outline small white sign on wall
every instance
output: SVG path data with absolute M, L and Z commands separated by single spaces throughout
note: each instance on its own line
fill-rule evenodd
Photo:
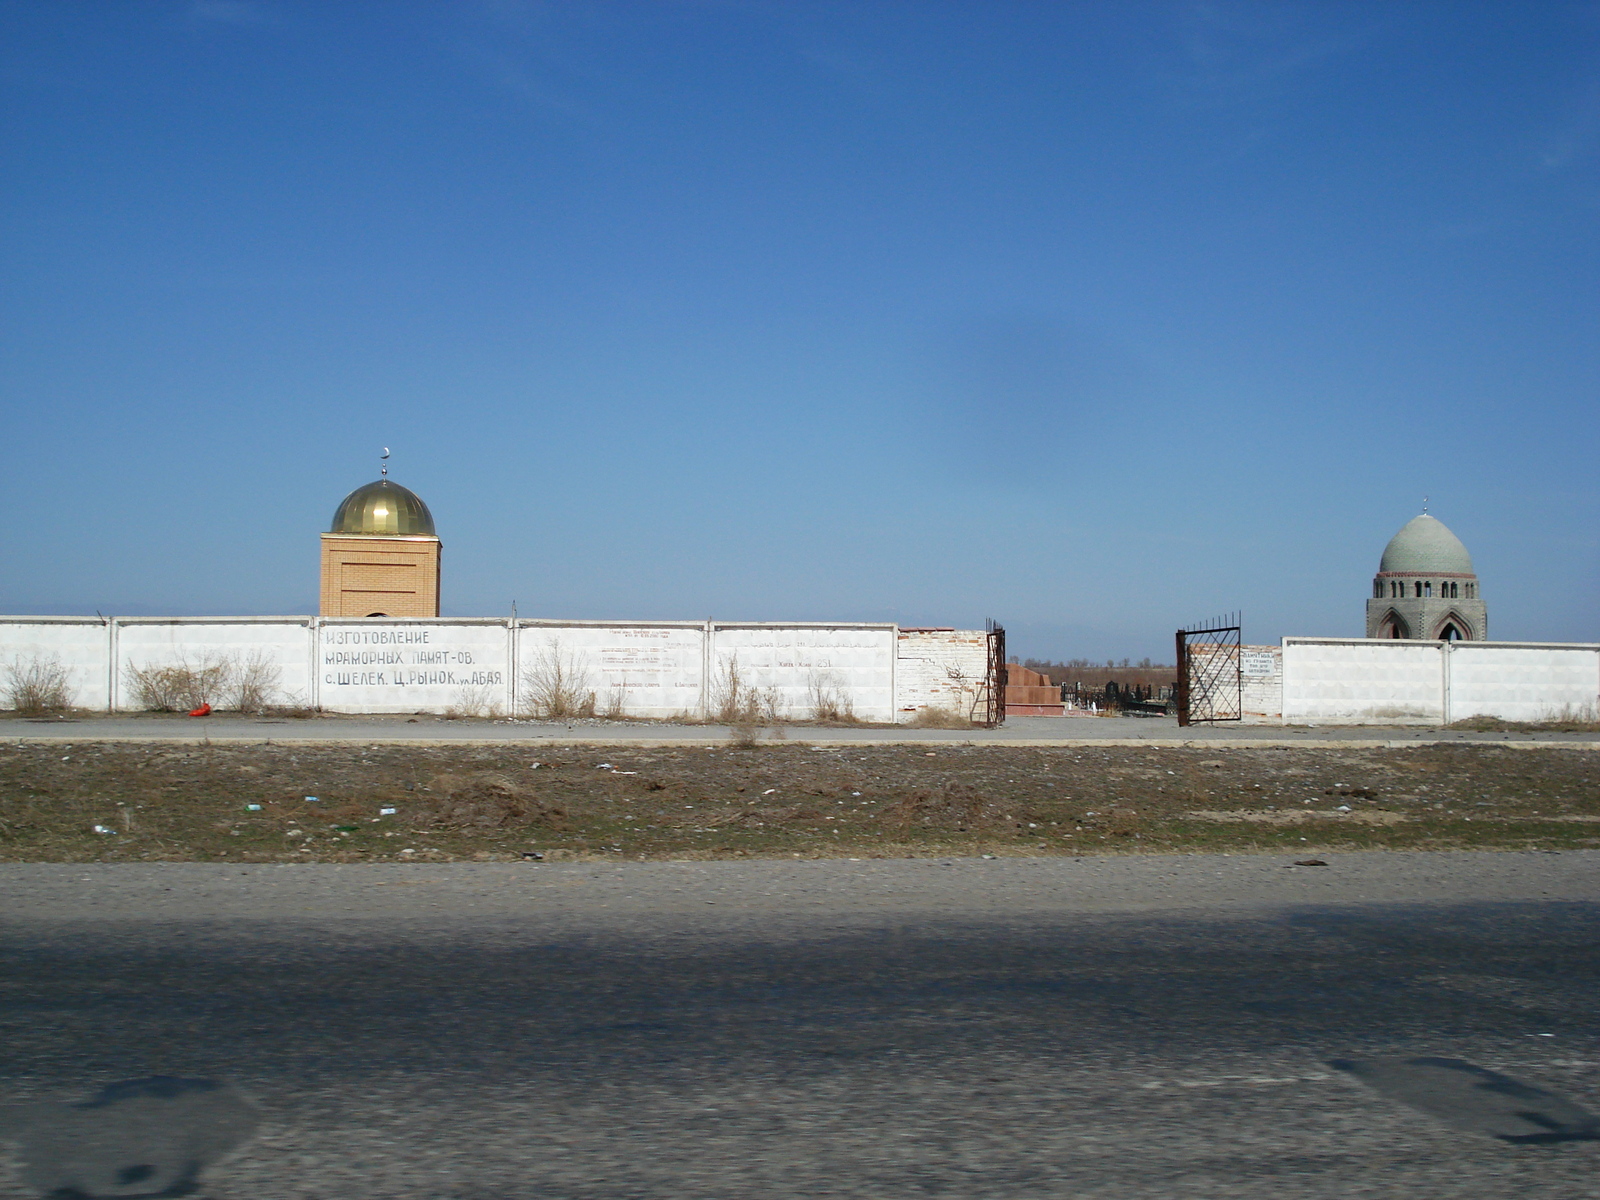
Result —
M 1243 676 L 1252 678 L 1271 677 L 1277 673 L 1276 656 L 1270 652 L 1242 650 L 1240 656 L 1240 669 Z

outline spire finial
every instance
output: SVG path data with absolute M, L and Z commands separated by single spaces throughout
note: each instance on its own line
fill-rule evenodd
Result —
M 380 460 L 381 476 L 386 479 L 387 475 L 387 467 L 386 463 L 390 456 L 390 448 L 386 446 L 383 450 Z
M 1424 495 L 1422 509 L 1423 515 L 1428 515 L 1429 498 Z

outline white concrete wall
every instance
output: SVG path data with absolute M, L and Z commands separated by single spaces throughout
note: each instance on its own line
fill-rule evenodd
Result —
M 713 712 L 726 692 L 730 664 L 737 660 L 740 681 L 762 693 L 769 690 L 777 698 L 779 716 L 801 720 L 812 716 L 818 690 L 847 702 L 858 719 L 876 722 L 895 720 L 894 678 L 896 626 L 863 624 L 838 625 L 714 624 L 710 627 L 710 667 L 706 703 Z
M 895 670 L 897 720 L 913 720 L 917 712 L 929 708 L 953 711 L 964 717 L 973 716 L 975 703 L 981 705 L 987 666 L 987 638 L 984 631 L 944 629 L 903 629 L 898 631 Z
M 1394 640 L 1285 639 L 1283 643 L 1283 721 L 1287 724 L 1442 724 L 1444 701 L 1440 643 Z
M 1478 715 L 1514 720 L 1542 720 L 1570 712 L 1593 712 L 1600 701 L 1600 645 L 1347 639 L 1285 638 L 1283 644 L 1283 722 L 1289 724 L 1440 725 Z
M 511 631 L 505 619 L 426 619 L 322 618 L 317 629 L 317 704 L 327 711 L 351 713 L 462 712 L 471 715 L 507 715 L 512 709 Z
M 1529 645 L 1459 642 L 1450 644 L 1448 655 L 1448 717 L 1451 722 L 1481 715 L 1520 721 L 1541 721 L 1586 711 L 1593 717 L 1600 694 L 1600 646 Z
M 9 703 L 9 669 L 25 670 L 35 664 L 59 663 L 65 671 L 72 706 L 100 710 L 110 708 L 110 671 L 112 627 L 109 620 L 98 617 L 41 617 L 8 617 L 0 631 L 0 705 Z
M 708 628 L 704 622 L 589 622 L 519 621 L 517 630 L 516 711 L 523 711 L 549 681 L 554 667 L 576 675 L 581 690 L 594 693 L 597 712 L 662 720 L 683 714 L 701 716 Z
M 139 707 L 132 694 L 132 673 L 142 668 L 187 667 L 197 670 L 209 664 L 227 661 L 237 667 L 254 663 L 264 665 L 274 680 L 269 704 L 310 705 L 314 692 L 311 674 L 312 625 L 311 618 L 114 618 L 112 625 L 113 665 L 113 709 L 130 711 Z
M 892 624 L 544 621 L 487 619 L 347 619 L 303 617 L 155 618 L 0 617 L 0 666 L 54 657 L 68 670 L 77 707 L 123 711 L 137 709 L 129 673 L 148 668 L 203 665 L 222 660 L 264 663 L 277 678 L 271 703 L 317 707 L 333 712 L 518 714 L 525 710 L 542 665 L 556 655 L 594 696 L 598 712 L 649 718 L 709 715 L 718 703 L 718 682 L 736 659 L 744 685 L 775 696 L 784 716 L 809 718 L 818 688 L 834 692 L 863 720 L 889 722 L 949 693 L 943 666 L 916 675 L 904 705 L 896 693 L 899 631 Z M 971 678 L 981 681 L 984 667 L 984 634 L 951 630 L 930 654 L 963 663 Z

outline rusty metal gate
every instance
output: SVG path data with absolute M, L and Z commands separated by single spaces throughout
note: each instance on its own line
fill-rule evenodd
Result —
M 1005 697 L 1007 680 L 1005 628 L 989 618 L 986 622 L 987 654 L 985 681 L 981 706 L 984 727 L 995 728 L 1004 722 L 1006 715 L 1006 704 Z
M 1176 631 L 1177 674 L 1177 714 L 1180 727 L 1203 722 L 1242 721 L 1242 682 L 1240 658 L 1242 615 L 1235 613 L 1205 622 L 1197 628 Z

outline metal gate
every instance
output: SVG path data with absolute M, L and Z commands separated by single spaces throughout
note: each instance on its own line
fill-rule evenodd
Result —
M 1005 628 L 990 618 L 986 622 L 987 654 L 984 693 L 982 703 L 984 715 L 983 723 L 986 728 L 995 728 L 1004 722 L 1006 715 L 1005 695 L 1007 680 Z
M 1176 631 L 1177 675 L 1177 714 L 1180 727 L 1202 722 L 1242 721 L 1242 681 L 1240 659 L 1242 615 L 1235 613 L 1207 621 L 1197 628 Z

